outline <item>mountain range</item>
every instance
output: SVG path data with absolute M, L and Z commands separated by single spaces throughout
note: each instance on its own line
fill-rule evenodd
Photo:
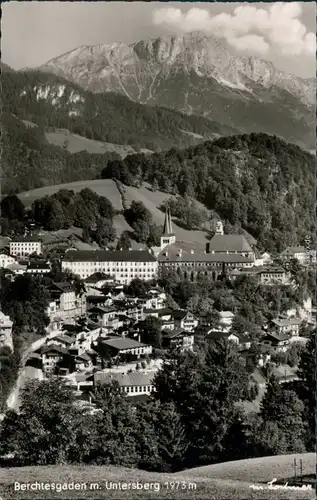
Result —
M 52 59 L 37 69 L 61 76 L 88 90 L 98 93 L 110 92 L 123 95 L 132 101 L 143 104 L 167 107 L 191 115 L 199 115 L 247 133 L 254 132 L 263 132 L 282 137 L 305 148 L 311 149 L 315 148 L 315 78 L 305 79 L 281 72 L 270 62 L 254 57 L 234 57 L 223 42 L 211 35 L 201 32 L 194 32 L 179 36 L 165 36 L 155 39 L 142 40 L 132 44 L 116 43 L 104 45 L 84 46 Z

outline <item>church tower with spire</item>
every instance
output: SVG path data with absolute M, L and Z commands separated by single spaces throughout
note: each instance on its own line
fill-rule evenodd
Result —
M 176 242 L 176 236 L 174 232 L 173 232 L 171 215 L 170 210 L 168 207 L 166 207 L 165 218 L 164 222 L 163 233 L 161 237 L 161 250 L 168 245 L 169 245 Z

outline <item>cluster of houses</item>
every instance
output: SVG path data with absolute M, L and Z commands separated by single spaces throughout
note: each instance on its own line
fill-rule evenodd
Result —
M 240 336 L 231 330 L 235 313 L 221 310 L 219 323 L 215 329 L 208 315 L 199 317 L 187 310 L 174 310 L 166 307 L 166 293 L 155 286 L 142 296 L 132 297 L 125 294 L 122 288 L 136 278 L 146 281 L 154 281 L 160 268 L 178 269 L 193 276 L 205 274 L 216 280 L 221 273 L 227 273 L 228 278 L 233 280 L 243 274 L 254 276 L 262 286 L 291 284 L 291 276 L 283 267 L 275 265 L 269 254 L 258 255 L 255 246 L 242 235 L 224 235 L 222 223 L 217 224 L 215 236 L 206 245 L 190 244 L 176 241 L 170 213 L 167 209 L 160 246 L 149 249 L 112 251 L 71 249 L 65 252 L 61 260 L 61 268 L 79 276 L 84 283 L 84 289 L 78 291 L 71 282 L 54 282 L 49 285 L 50 299 L 47 312 L 50 321 L 46 343 L 31 355 L 28 362 L 34 363 L 42 368 L 45 374 L 56 373 L 66 376 L 80 394 L 87 394 L 95 384 L 107 380 L 115 380 L 130 397 L 148 396 L 153 389 L 153 379 L 158 367 L 157 354 L 154 346 L 142 341 L 140 334 L 134 327 L 138 323 L 152 317 L 159 318 L 162 332 L 161 349 L 194 350 L 195 345 L 207 339 L 218 339 L 225 338 L 236 343 L 246 357 L 251 345 L 247 332 Z M 278 318 L 267 324 L 259 343 L 262 353 L 259 362 L 262 366 L 268 362 L 272 353 L 286 350 L 294 339 L 298 338 L 301 321 L 313 321 L 312 303 L 308 301 L 304 306 L 300 318 L 296 311 L 283 318 Z M 46 274 L 51 270 L 50 262 L 40 258 L 43 252 L 43 243 L 38 235 L 10 241 L 9 252 L 0 253 L 0 267 L 6 268 L 14 276 L 21 273 Z M 12 348 L 12 321 L 0 312 L 0 346 L 7 345 Z M 302 265 L 308 264 L 307 250 L 299 248 L 286 250 L 280 257 L 284 259 L 297 258 Z M 315 256 L 309 253 L 309 262 L 313 261 Z M 107 293 L 103 292 L 105 285 L 108 289 Z
M 174 310 L 166 307 L 166 293 L 157 286 L 150 288 L 146 294 L 133 297 L 124 292 L 123 284 L 116 284 L 108 275 L 98 272 L 85 279 L 85 292 L 76 292 L 70 283 L 53 283 L 50 287 L 51 301 L 47 312 L 51 321 L 49 338 L 43 346 L 30 355 L 29 362 L 41 367 L 46 375 L 54 373 L 64 376 L 75 389 L 79 397 L 83 398 L 92 393 L 92 388 L 101 382 L 115 380 L 127 395 L 136 398 L 147 398 L 153 389 L 153 379 L 159 367 L 157 357 L 167 350 L 195 350 L 195 346 L 209 339 L 227 339 L 236 343 L 245 359 L 251 346 L 251 341 L 247 333 L 239 334 L 232 330 L 234 313 L 230 311 L 221 311 L 219 324 L 214 327 L 208 314 L 197 316 L 190 311 L 178 309 Z M 294 316 L 290 310 L 290 317 L 277 318 L 267 323 L 258 342 L 261 353 L 258 366 L 265 366 L 273 353 L 286 351 L 294 340 L 299 339 L 300 326 L 303 321 L 312 321 L 312 312 L 311 301 L 306 301 L 304 312 L 301 317 Z M 142 341 L 140 332 L 136 325 L 150 317 L 160 318 L 162 341 L 159 355 L 153 344 Z

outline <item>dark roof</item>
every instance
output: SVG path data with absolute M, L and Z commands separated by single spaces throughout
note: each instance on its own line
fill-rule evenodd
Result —
M 147 394 L 140 394 L 136 395 L 130 394 L 128 398 L 126 400 L 128 403 L 133 404 L 140 402 L 147 402 L 151 400 L 151 396 Z
M 42 238 L 38 236 L 33 236 L 29 235 L 31 236 L 24 236 L 13 238 L 10 243 L 13 242 L 19 242 L 23 243 L 24 242 L 42 242 Z
M 132 339 L 123 337 L 119 337 L 117 338 L 112 338 L 105 340 L 102 341 L 102 344 L 112 347 L 118 350 L 123 350 L 132 349 L 134 348 L 146 346 L 146 344 L 144 344 Z
M 49 269 L 50 271 L 50 266 L 47 262 L 35 261 L 30 261 L 28 264 L 28 269 L 35 269 L 33 270 L 40 269 Z
M 227 339 L 232 335 L 238 336 L 231 332 L 217 331 L 210 331 L 212 332 L 208 333 L 208 338 L 210 338 L 216 340 Z
M 88 313 L 95 312 L 99 312 L 105 314 L 113 312 L 115 312 L 117 309 L 113 307 L 95 306 L 94 306 L 88 310 Z
M 104 250 L 86 251 L 75 251 L 70 250 L 66 254 L 63 260 L 66 262 L 103 262 L 107 261 L 112 262 L 136 261 L 147 262 L 155 262 L 156 260 L 154 256 L 147 251 L 141 250 L 130 250 L 108 251 Z
M 87 361 L 91 361 L 91 356 L 85 352 L 80 355 L 78 355 L 77 354 L 76 359 Z
M 155 374 L 154 372 L 148 372 L 136 371 L 131 373 L 119 373 L 111 372 L 113 373 L 105 372 L 95 372 L 94 377 L 95 383 L 99 382 L 104 383 L 109 383 L 112 381 L 117 381 L 121 387 L 134 386 L 146 386 L 151 385 L 154 378 Z
M 42 348 L 41 352 L 42 354 L 50 352 L 56 352 L 60 354 L 67 354 L 68 351 L 65 349 L 55 344 L 50 344 L 52 345 L 46 345 Z
M 182 319 L 189 313 L 193 316 L 197 317 L 194 314 L 188 311 L 178 310 L 174 310 L 172 313 L 173 318 L 176 319 Z
M 210 251 L 221 252 L 229 251 L 234 252 L 234 251 L 241 252 L 252 252 L 252 249 L 247 241 L 243 235 L 235 234 L 228 234 L 226 235 L 216 235 L 210 240 L 209 247 Z
M 101 272 L 98 272 L 94 273 L 84 280 L 87 283 L 97 283 L 98 281 L 105 280 L 106 280 L 112 277 L 111 276 L 107 274 Z
M 61 342 L 65 342 L 64 343 L 69 345 L 73 344 L 74 341 L 73 338 L 70 337 L 66 335 L 61 335 L 56 337 L 55 336 L 55 340 L 57 340 Z
M 157 316 L 172 315 L 173 312 L 172 309 L 167 308 L 163 308 L 155 309 L 151 308 L 149 309 L 145 308 L 144 311 L 145 314 L 148 314 L 155 313 L 159 315 Z
M 272 340 L 276 342 L 281 342 L 287 340 L 288 340 L 292 337 L 288 334 L 281 334 L 271 333 L 267 333 L 267 335 L 261 340 L 264 340 L 268 338 L 270 338 L 270 340 Z
M 68 291 L 69 289 L 73 289 L 73 285 L 69 282 L 55 282 L 52 284 L 52 288 L 56 287 L 57 288 L 63 291 Z
M 174 337 L 191 336 L 195 334 L 193 332 L 189 332 L 182 329 L 175 329 L 177 330 L 167 331 L 163 332 L 163 334 L 164 338 L 171 339 L 176 338 Z
M 101 303 L 105 302 L 110 297 L 108 297 L 104 295 L 88 295 L 86 298 L 87 302 Z

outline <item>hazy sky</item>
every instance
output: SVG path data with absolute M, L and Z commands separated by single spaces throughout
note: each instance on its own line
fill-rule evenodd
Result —
M 2 34 L 1 45 L 3 61 L 16 69 L 37 66 L 55 57 L 82 45 L 106 44 L 116 41 L 128 43 L 165 34 L 174 34 L 201 29 L 215 34 L 225 39 L 234 53 L 241 55 L 254 55 L 270 60 L 280 69 L 304 77 L 316 76 L 316 7 L 314 2 L 268 3 L 206 3 L 152 2 L 148 3 L 136 2 L 131 3 L 119 2 L 68 2 L 64 1 L 46 2 L 26 2 L 10 1 L 2 4 Z

